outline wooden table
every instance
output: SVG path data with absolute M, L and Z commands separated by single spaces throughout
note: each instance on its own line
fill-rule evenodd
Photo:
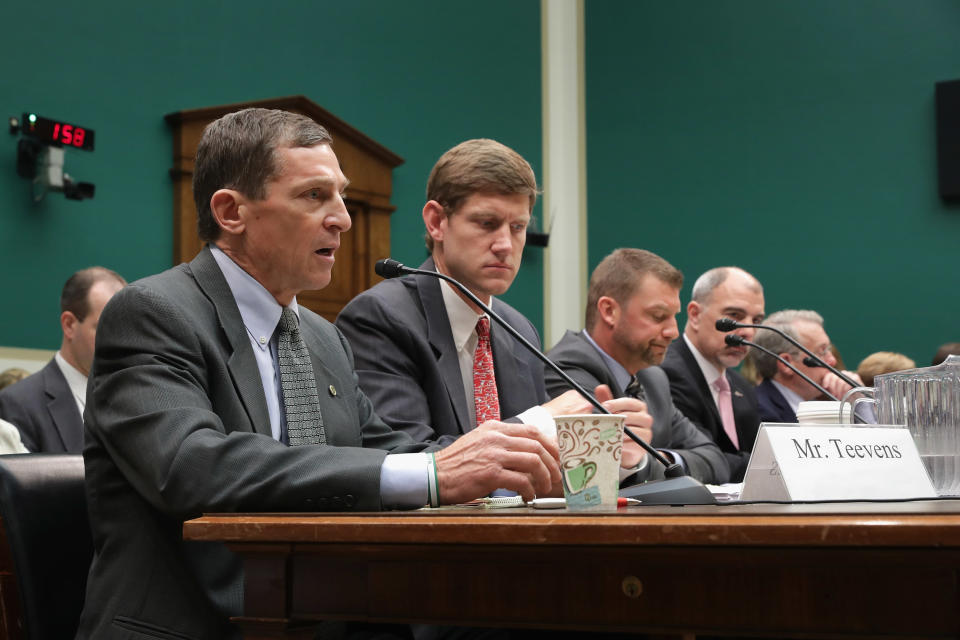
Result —
M 702 507 L 634 507 L 614 514 L 582 515 L 561 511 L 455 509 L 373 514 L 244 514 L 210 515 L 184 523 L 185 539 L 224 541 L 244 559 L 246 584 L 244 617 L 237 620 L 247 638 L 300 637 L 302 624 L 324 619 L 439 623 L 484 626 L 567 628 L 671 634 L 754 635 L 805 637 L 960 637 L 960 501 L 810 505 L 738 505 Z

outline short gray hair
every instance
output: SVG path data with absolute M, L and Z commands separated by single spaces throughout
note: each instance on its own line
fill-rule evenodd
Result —
M 818 313 L 811 310 L 788 310 L 779 311 L 772 314 L 766 319 L 764 324 L 780 330 L 795 340 L 800 341 L 796 327 L 796 322 L 806 322 L 823 326 L 823 317 Z M 784 353 L 795 353 L 800 351 L 785 338 L 773 331 L 760 329 L 753 338 L 755 343 L 777 354 Z M 757 349 L 749 351 L 748 357 L 752 360 L 758 376 L 764 379 L 772 379 L 777 373 L 777 359 Z

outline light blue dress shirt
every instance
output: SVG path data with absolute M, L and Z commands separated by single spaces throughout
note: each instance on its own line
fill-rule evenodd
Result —
M 286 417 L 281 405 L 282 393 L 278 371 L 277 350 L 278 337 L 276 330 L 283 308 L 262 285 L 216 246 L 211 245 L 211 252 L 222 272 L 236 302 L 249 337 L 257 363 L 269 415 L 272 437 L 278 441 Z M 428 502 L 427 484 L 429 480 L 426 453 L 392 454 L 386 457 L 381 468 L 381 502 L 384 508 L 419 508 Z M 299 308 L 295 298 L 288 307 L 299 316 Z

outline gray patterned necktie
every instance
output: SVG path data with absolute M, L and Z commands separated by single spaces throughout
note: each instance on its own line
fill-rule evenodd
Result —
M 645 391 L 642 384 L 640 383 L 637 375 L 635 374 L 631 379 L 625 390 L 625 394 L 628 396 L 633 397 L 645 402 Z
M 294 446 L 314 444 L 322 444 L 326 442 L 315 379 L 310 356 L 300 333 L 298 319 L 295 313 L 289 308 L 284 308 L 279 322 L 278 347 L 278 361 L 289 445 Z

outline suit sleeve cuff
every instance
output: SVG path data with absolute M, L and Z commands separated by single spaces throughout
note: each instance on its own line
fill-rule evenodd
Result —
M 423 453 L 410 453 L 406 454 L 390 454 L 385 457 L 381 468 L 380 483 L 381 506 L 385 509 L 411 509 L 423 507 L 429 502 L 428 485 L 429 476 L 427 454 Z

